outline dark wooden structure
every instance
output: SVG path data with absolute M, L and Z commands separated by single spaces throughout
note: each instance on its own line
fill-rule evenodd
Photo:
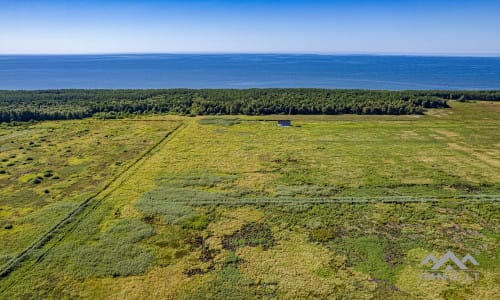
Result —
M 278 126 L 283 127 L 288 127 L 292 126 L 291 124 L 291 120 L 278 120 Z

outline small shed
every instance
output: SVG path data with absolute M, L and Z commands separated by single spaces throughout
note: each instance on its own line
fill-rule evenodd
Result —
M 278 120 L 277 123 L 278 121 L 277 125 L 281 127 L 290 127 L 291 125 L 291 120 Z

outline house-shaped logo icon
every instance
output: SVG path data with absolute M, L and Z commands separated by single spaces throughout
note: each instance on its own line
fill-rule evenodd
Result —
M 460 260 L 452 251 L 447 251 L 445 255 L 439 260 L 434 256 L 430 254 L 422 260 L 421 265 L 422 266 L 428 265 L 432 261 L 433 265 L 430 270 L 438 270 L 444 267 L 446 271 L 447 270 L 454 270 L 456 266 L 460 270 L 469 270 L 466 264 L 469 263 L 475 266 L 480 265 L 469 253 Z

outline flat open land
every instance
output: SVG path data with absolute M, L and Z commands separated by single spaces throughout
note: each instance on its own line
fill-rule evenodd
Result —
M 162 115 L 120 120 L 99 120 L 49 121 L 0 126 L 0 299 L 33 298 L 193 299 L 316 298 L 350 299 L 494 299 L 500 296 L 500 102 L 450 102 L 451 108 L 428 110 L 425 115 L 393 116 L 238 116 L 186 117 Z M 419 264 L 430 253 L 440 258 L 450 249 L 461 259 L 469 252 L 480 265 L 470 267 L 479 272 L 479 280 L 427 280 L 421 277 L 428 268 Z M 275 119 L 292 119 L 292 127 L 277 127 Z

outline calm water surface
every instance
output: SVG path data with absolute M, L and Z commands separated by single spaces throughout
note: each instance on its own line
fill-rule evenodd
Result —
M 0 89 L 44 89 L 67 88 L 221 88 L 288 87 L 347 88 L 404 90 L 405 89 L 500 89 L 500 57 L 487 58 L 469 57 L 370 56 L 356 55 L 347 56 L 331 55 L 271 55 L 243 54 L 212 55 L 174 54 L 139 54 L 135 55 L 64 55 L 42 56 L 0 56 Z

